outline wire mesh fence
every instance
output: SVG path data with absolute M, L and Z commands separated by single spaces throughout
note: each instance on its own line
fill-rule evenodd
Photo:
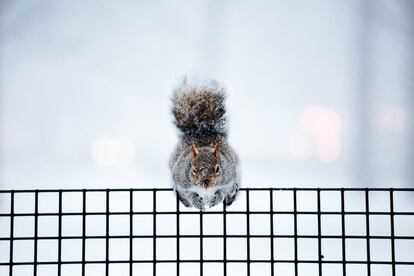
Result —
M 414 275 L 414 189 L 330 189 L 316 188 L 260 189 L 246 188 L 241 190 L 238 200 L 230 207 L 218 206 L 203 212 L 182 206 L 171 189 L 105 189 L 53 190 L 0 190 L 0 275 L 8 276 L 33 275 L 203 275 L 366 275 Z

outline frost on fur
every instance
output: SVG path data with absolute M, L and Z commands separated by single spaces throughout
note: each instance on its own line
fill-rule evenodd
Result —
M 188 79 L 186 76 L 173 91 L 172 104 L 172 110 L 177 128 L 185 135 L 196 137 L 206 135 L 218 135 L 224 137 L 227 135 L 227 129 L 224 104 L 225 94 L 225 89 L 220 83 L 215 80 L 203 80 L 195 78 Z
M 191 206 L 203 210 L 223 202 L 227 205 L 233 204 L 240 186 L 239 164 L 236 152 L 230 146 L 227 141 L 227 130 L 225 109 L 224 104 L 225 90 L 216 80 L 203 80 L 195 78 L 184 78 L 173 91 L 172 104 L 172 112 L 174 116 L 174 122 L 180 132 L 179 142 L 170 159 L 169 165 L 173 182 L 173 187 L 180 201 L 187 207 Z

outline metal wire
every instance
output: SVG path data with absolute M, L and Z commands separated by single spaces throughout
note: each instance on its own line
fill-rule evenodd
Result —
M 319 275 L 324 275 L 325 264 L 337 264 L 340 271 L 335 274 L 347 275 L 348 266 L 358 264 L 366 267 L 366 275 L 375 275 L 372 266 L 377 265 L 391 266 L 392 276 L 398 275 L 398 268 L 402 266 L 414 267 L 414 255 L 398 259 L 396 243 L 414 243 L 414 233 L 407 235 L 397 235 L 402 232 L 394 217 L 407 217 L 414 220 L 414 210 L 396 211 L 395 193 L 414 193 L 414 189 L 358 188 L 245 188 L 239 191 L 245 195 L 245 208 L 241 210 L 223 207 L 219 210 L 201 212 L 194 209 L 181 210 L 178 199 L 172 202 L 173 210 L 159 210 L 157 206 L 160 201 L 159 196 L 161 192 L 173 193 L 172 189 L 77 189 L 63 190 L 59 189 L 35 190 L 0 190 L 0 195 L 10 198 L 10 211 L 0 213 L 0 218 L 9 218 L 9 236 L 0 236 L 0 242 L 4 241 L 9 242 L 8 261 L 0 261 L 0 268 L 6 268 L 9 276 L 15 275 L 14 268 L 21 266 L 33 266 L 33 275 L 38 275 L 38 267 L 55 265 L 59 276 L 63 265 L 77 264 L 81 266 L 81 276 L 86 275 L 86 266 L 92 264 L 101 264 L 105 266 L 105 275 L 110 275 L 110 264 L 128 264 L 129 276 L 137 272 L 133 264 L 152 264 L 152 275 L 157 275 L 157 264 L 175 264 L 176 274 L 180 276 L 181 264 L 194 263 L 199 265 L 199 275 L 207 275 L 206 265 L 213 263 L 221 264 L 222 276 L 232 275 L 229 271 L 229 264 L 246 264 L 245 275 L 254 275 L 252 264 L 269 264 L 269 275 L 277 275 L 275 266 L 279 264 L 291 264 L 294 269 L 292 275 L 306 275 L 301 272 L 300 264 L 315 264 Z M 57 253 L 56 260 L 43 261 L 39 259 L 39 242 L 46 240 L 57 240 Z M 80 240 L 82 246 L 79 260 L 65 260 L 61 258 L 65 251 L 61 244 L 66 240 Z M 138 259 L 134 254 L 134 243 L 135 239 L 152 239 L 152 259 Z M 105 240 L 104 258 L 100 260 L 87 260 L 86 245 L 90 240 Z M 86 230 L 87 216 L 105 216 L 105 227 L 103 235 L 89 235 Z M 112 239 L 124 239 L 129 241 L 127 258 L 115 260 L 111 259 L 111 243 Z M 370 208 L 370 192 L 383 192 L 389 198 L 389 211 L 376 211 Z M 347 259 L 348 240 L 357 240 L 366 243 L 365 259 Z M 51 193 L 58 194 L 57 212 L 39 212 L 39 195 L 46 195 Z M 364 216 L 365 224 L 365 234 L 347 234 L 346 216 Z M 64 227 L 63 218 L 73 216 L 82 217 L 82 226 L 80 235 L 63 235 Z M 15 246 L 17 241 L 33 241 L 33 260 L 19 261 L 16 255 Z M 127 211 L 113 211 L 110 204 L 110 194 L 116 192 L 124 192 L 128 194 L 129 205 Z M 365 209 L 358 211 L 347 210 L 345 196 L 349 192 L 361 192 L 364 196 Z M 179 242 L 190 238 L 199 240 L 199 258 L 181 258 L 183 248 Z M 158 258 L 157 244 L 163 239 L 173 239 L 176 243 L 175 258 Z M 373 240 L 389 241 L 390 245 L 389 260 L 378 260 L 373 258 L 372 245 Z M 246 248 L 245 259 L 229 258 L 229 238 L 244 239 Z M 334 234 L 323 233 L 322 215 L 335 215 L 340 217 L 340 233 Z M 182 216 L 195 215 L 199 217 L 199 233 L 183 234 L 180 223 Z M 126 234 L 113 235 L 110 230 L 110 217 L 128 216 L 129 224 Z M 303 234 L 300 228 L 298 215 L 314 215 L 317 220 L 317 230 L 315 234 Z M 105 193 L 105 209 L 101 211 L 88 211 L 87 206 L 87 195 L 99 192 Z M 269 240 L 269 258 L 253 258 L 253 247 L 252 238 L 265 239 Z M 62 197 L 70 193 L 81 193 L 80 212 L 64 211 Z M 39 235 L 39 220 L 43 217 L 57 218 L 57 235 Z M 34 224 L 33 235 L 21 236 L 15 234 L 17 226 L 15 220 L 21 217 L 33 218 Z M 388 216 L 390 223 L 389 235 L 373 235 L 372 219 L 376 217 Z M 134 219 L 141 216 L 152 216 L 152 234 L 135 234 Z M 317 240 L 316 258 L 301 259 L 299 240 Z M 340 197 L 339 210 L 324 210 L 321 205 L 324 192 L 337 192 Z M 134 209 L 134 195 L 140 193 L 152 194 L 152 210 L 146 211 Z M 243 215 L 246 220 L 245 234 L 229 233 L 229 217 L 233 215 Z M 339 259 L 325 259 L 323 243 L 330 240 L 338 240 L 341 244 Z M 316 210 L 300 210 L 298 192 L 308 192 L 316 195 Z M 273 203 L 278 192 L 288 192 L 292 194 L 292 210 L 278 210 Z M 222 234 L 212 234 L 205 231 L 206 215 L 217 215 L 222 222 Z M 252 215 L 265 215 L 269 220 L 269 228 L 264 230 L 267 234 L 252 233 Z M 34 195 L 33 212 L 20 212 L 16 199 L 21 193 Z M 292 239 L 293 245 L 293 258 L 280 258 L 276 252 L 283 250 L 274 241 L 278 239 Z M 206 258 L 205 253 L 209 239 L 221 239 L 224 248 L 215 255 L 223 258 Z M 277 215 L 291 216 L 294 228 L 288 233 L 278 233 L 275 228 L 279 222 Z M 156 223 L 171 215 L 175 220 L 175 234 L 160 234 L 160 227 Z M 253 192 L 267 193 L 269 200 L 266 210 L 257 210 L 253 208 Z

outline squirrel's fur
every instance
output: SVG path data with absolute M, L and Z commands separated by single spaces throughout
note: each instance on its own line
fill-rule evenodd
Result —
M 182 203 L 186 206 L 193 206 L 200 209 L 213 206 L 223 201 L 229 206 L 234 200 L 240 187 L 239 164 L 237 155 L 227 142 L 227 121 L 224 103 L 225 97 L 225 90 L 216 80 L 204 80 L 184 78 L 174 90 L 172 100 L 172 112 L 174 116 L 174 122 L 180 133 L 179 142 L 171 157 L 169 164 L 172 176 L 173 186 Z
M 190 80 L 185 77 L 178 87 L 173 91 L 172 106 L 172 110 L 175 120 L 175 124 L 184 136 L 191 137 L 197 139 L 207 136 L 222 137 L 226 137 L 227 132 L 224 101 L 225 97 L 224 90 L 216 80 Z

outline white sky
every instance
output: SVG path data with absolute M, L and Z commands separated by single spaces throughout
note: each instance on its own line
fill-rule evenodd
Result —
M 0 175 L 2 188 L 85 187 L 170 187 L 167 160 L 176 140 L 176 133 L 171 123 L 169 100 L 175 80 L 187 72 L 218 78 L 228 89 L 228 109 L 230 120 L 230 141 L 242 157 L 243 186 L 410 186 L 410 168 L 406 165 L 413 162 L 411 140 L 413 129 L 410 100 L 410 51 L 411 47 L 409 14 L 403 2 L 378 1 L 375 7 L 356 1 L 257 1 L 253 4 L 247 1 L 124 1 L 97 5 L 95 1 L 4 1 L 1 6 L 1 138 L 1 160 Z M 316 116 L 316 127 L 301 125 L 301 118 L 310 116 L 304 111 L 310 107 L 323 112 Z M 367 93 L 368 102 L 361 99 L 361 93 Z

